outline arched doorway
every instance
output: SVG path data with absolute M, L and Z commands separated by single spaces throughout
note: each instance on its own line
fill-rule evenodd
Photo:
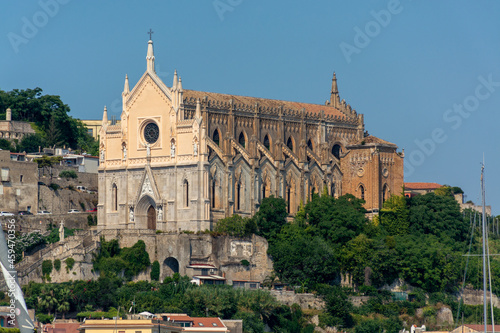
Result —
M 173 257 L 169 257 L 164 260 L 164 270 L 165 276 L 171 276 L 175 273 L 179 273 L 179 263 L 177 259 Z
M 149 206 L 148 210 L 147 211 L 147 229 L 156 230 L 156 210 L 153 206 Z

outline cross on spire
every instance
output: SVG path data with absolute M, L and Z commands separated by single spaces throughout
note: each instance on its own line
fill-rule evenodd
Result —
M 150 29 L 149 32 L 147 32 L 150 36 L 150 40 L 152 40 L 152 34 L 155 33 L 151 30 L 153 29 Z

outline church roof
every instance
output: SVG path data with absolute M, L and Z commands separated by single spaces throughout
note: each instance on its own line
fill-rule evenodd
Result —
M 405 190 L 434 190 L 443 186 L 437 183 L 421 182 L 404 182 Z
M 392 145 L 396 146 L 395 144 L 379 138 L 371 135 L 370 135 L 360 140 L 365 142 L 365 144 L 379 144 Z
M 349 118 L 337 108 L 327 105 L 306 103 L 269 99 L 254 97 L 215 93 L 191 90 L 184 90 L 184 97 L 188 100 L 195 100 L 199 98 L 201 101 L 206 96 L 209 101 L 213 101 L 221 103 L 230 103 L 231 98 L 234 104 L 250 107 L 254 107 L 257 102 L 260 107 L 269 108 L 281 108 L 295 110 L 299 111 L 303 109 L 307 112 L 318 116 L 324 110 L 325 116 L 336 117 L 342 120 L 353 120 Z

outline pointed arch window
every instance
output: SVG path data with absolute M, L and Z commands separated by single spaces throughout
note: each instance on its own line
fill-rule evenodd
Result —
M 388 189 L 388 185 L 386 184 L 384 184 L 382 192 L 382 202 L 385 202 L 388 198 L 389 193 Z
M 266 134 L 264 138 L 264 139 L 263 143 L 266 148 L 266 149 L 270 150 L 270 141 L 268 135 Z
M 287 199 L 287 211 L 290 215 L 291 212 L 290 210 L 291 202 L 291 191 L 290 186 L 287 186 L 287 195 L 286 193 Z
M 238 182 L 236 186 L 236 208 L 238 211 L 241 210 L 241 184 Z
M 331 196 L 334 197 L 335 197 L 336 187 L 336 186 L 335 182 L 332 182 L 331 185 Z
M 287 141 L 287 146 L 292 152 L 294 151 L 294 147 L 292 138 L 290 136 Z
M 365 189 L 363 185 L 361 185 L 359 186 L 360 194 L 360 198 L 363 200 L 365 200 Z
M 183 185 L 183 195 L 184 207 L 189 207 L 189 184 L 187 180 L 184 180 Z
M 262 198 L 263 200 L 266 196 L 266 183 L 265 181 L 262 185 Z
M 113 211 L 117 211 L 117 193 L 118 193 L 117 189 L 117 185 L 115 184 L 113 184 L 112 187 L 112 209 Z
M 246 141 L 245 136 L 243 132 L 240 132 L 239 138 L 238 139 L 238 143 L 244 148 L 246 148 Z
M 212 179 L 211 184 L 211 204 L 212 208 L 216 208 L 216 197 L 215 199 L 216 191 L 216 183 L 215 179 Z
M 312 152 L 313 150 L 313 145 L 311 140 L 310 138 L 307 142 L 307 146 Z
M 336 144 L 334 146 L 333 144 L 332 150 L 331 152 L 338 160 L 340 157 L 341 148 L 340 145 Z
M 213 136 L 212 138 L 215 143 L 219 146 L 220 144 L 220 138 L 218 129 L 215 129 L 214 134 L 213 132 Z

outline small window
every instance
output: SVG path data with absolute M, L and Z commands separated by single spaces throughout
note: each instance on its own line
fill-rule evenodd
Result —
M 184 207 L 189 207 L 189 184 L 187 180 L 184 180 L 184 185 L 183 183 L 184 191 Z
M 199 326 L 204 326 L 204 324 L 200 322 L 199 324 L 198 322 Z
M 287 141 L 287 146 L 293 153 L 294 148 L 293 150 L 294 146 L 293 148 L 293 142 L 291 137 L 289 137 Z
M 244 148 L 246 147 L 246 143 L 245 136 L 242 131 L 239 136 L 239 137 L 238 141 L 240 145 Z
M 217 327 L 218 326 L 217 323 L 212 323 L 212 326 Z
M 336 144 L 332 147 L 332 153 L 338 160 L 340 157 L 341 148 L 340 145 Z
M 255 283 L 251 283 L 249 287 L 251 288 L 249 289 L 257 289 L 257 284 Z
M 307 142 L 307 145 L 310 150 L 313 150 L 312 140 L 311 142 L 310 138 Z
M 20 175 L 20 181 L 22 184 L 23 180 L 23 175 Z
M 87 133 L 91 136 L 93 136 L 93 129 L 91 128 L 89 129 L 88 129 Z
M 264 142 L 263 143 L 267 150 L 268 149 L 269 151 L 270 147 L 270 141 L 268 135 L 266 134 L 264 138 Z
M 364 200 L 365 198 L 365 190 L 363 186 L 364 185 L 360 185 L 360 191 L 361 199 Z
M 216 129 L 213 134 L 213 140 L 219 147 L 220 143 L 219 131 Z

